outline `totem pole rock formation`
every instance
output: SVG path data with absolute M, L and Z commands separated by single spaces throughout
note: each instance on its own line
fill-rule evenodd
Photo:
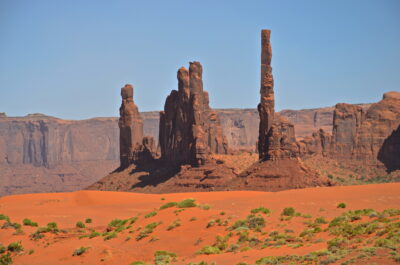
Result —
M 138 156 L 139 152 L 142 148 L 143 134 L 143 121 L 138 110 L 138 108 L 135 104 L 133 100 L 133 86 L 127 83 L 121 90 L 122 103 L 120 109 L 120 116 L 118 124 L 120 131 L 120 158 L 121 168 L 125 168 L 131 164 L 138 160 Z
M 211 153 L 219 153 L 226 154 L 228 151 L 227 141 L 223 135 L 221 126 L 218 118 L 216 112 L 209 107 L 209 97 L 207 92 L 203 90 L 202 71 L 202 65 L 198 62 L 190 62 L 189 71 L 183 67 L 179 69 L 177 74 L 178 82 L 178 91 L 173 90 L 167 98 L 163 112 L 160 112 L 160 127 L 159 140 L 162 160 L 176 165 L 189 164 L 193 166 L 205 165 Z
M 272 54 L 272 50 L 270 40 L 270 30 L 262 30 L 261 35 L 261 74 L 260 97 L 260 102 L 258 106 L 258 110 L 260 118 L 259 131 L 258 150 L 259 156 L 261 160 L 274 160 L 297 157 L 298 153 L 298 149 L 296 145 L 294 126 L 284 118 L 275 114 L 274 105 L 275 107 L 274 94 L 274 83 L 271 64 Z

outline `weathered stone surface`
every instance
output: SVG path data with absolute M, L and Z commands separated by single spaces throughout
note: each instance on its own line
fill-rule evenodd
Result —
M 268 159 L 269 155 L 269 139 L 272 135 L 271 128 L 273 124 L 274 120 L 274 115 L 275 111 L 274 106 L 274 82 L 272 72 L 271 62 L 272 56 L 272 50 L 270 42 L 270 30 L 262 30 L 261 35 L 261 74 L 260 97 L 260 102 L 258 106 L 258 110 L 260 118 L 259 128 L 258 151 L 260 159 Z
M 298 143 L 299 149 L 302 156 L 322 154 L 336 160 L 349 161 L 356 161 L 367 166 L 382 166 L 381 162 L 390 171 L 400 169 L 400 160 L 398 144 L 398 128 L 400 124 L 400 92 L 389 92 L 384 94 L 383 99 L 377 103 L 371 104 L 368 109 L 361 107 L 363 106 L 341 103 L 336 105 L 334 111 L 332 137 L 324 133 L 315 134 L 311 137 L 307 137 Z
M 138 152 L 140 151 L 143 137 L 143 121 L 138 110 L 138 109 L 133 100 L 133 85 L 126 84 L 121 90 L 122 103 L 120 109 L 120 116 L 118 124 L 120 131 L 120 159 L 121 167 L 124 168 L 130 164 L 135 162 L 138 158 Z
M 196 166 L 204 165 L 211 153 L 228 153 L 227 141 L 223 135 L 222 129 L 216 112 L 210 109 L 208 93 L 203 90 L 202 71 L 202 65 L 198 62 L 190 63 L 189 71 L 183 67 L 178 70 L 178 91 L 173 90 L 166 100 L 163 112 L 160 112 L 160 129 L 159 140 L 161 152 L 161 159 L 169 163 L 178 165 L 185 164 Z

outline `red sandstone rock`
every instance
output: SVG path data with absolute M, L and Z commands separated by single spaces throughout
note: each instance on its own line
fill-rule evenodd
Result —
M 210 109 L 208 93 L 203 90 L 202 71 L 202 65 L 198 62 L 194 62 L 190 64 L 189 71 L 183 67 L 178 70 L 178 91 L 173 90 L 166 100 L 164 111 L 160 113 L 160 127 L 159 140 L 161 151 L 161 159 L 165 161 L 176 165 L 189 164 L 196 166 L 204 165 L 207 161 L 211 153 L 228 153 L 227 141 L 223 135 L 217 114 Z
M 122 103 L 120 109 L 120 117 L 119 121 L 120 135 L 120 157 L 121 167 L 124 168 L 138 159 L 138 152 L 141 148 L 142 141 L 143 137 L 143 121 L 139 113 L 138 109 L 133 100 L 133 85 L 126 84 L 121 90 Z

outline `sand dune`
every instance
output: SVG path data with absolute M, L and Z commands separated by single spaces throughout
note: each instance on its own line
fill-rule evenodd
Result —
M 266 225 L 259 232 L 250 230 L 250 235 L 256 235 L 263 243 L 272 231 L 291 233 L 296 236 L 306 229 L 307 221 L 312 221 L 317 217 L 323 217 L 328 221 L 350 210 L 371 208 L 378 212 L 392 208 L 400 208 L 400 183 L 357 186 L 312 188 L 277 192 L 252 192 L 246 191 L 166 194 L 144 194 L 97 191 L 83 191 L 64 193 L 27 194 L 4 197 L 0 199 L 0 213 L 9 216 L 11 222 L 22 223 L 24 217 L 38 223 L 40 228 L 51 222 L 56 222 L 61 231 L 57 233 L 44 232 L 41 239 L 33 240 L 29 237 L 38 228 L 23 225 L 19 235 L 14 228 L 0 229 L 0 242 L 5 246 L 20 240 L 24 250 L 18 253 L 12 251 L 11 255 L 15 264 L 39 265 L 50 264 L 129 264 L 135 261 L 144 261 L 153 265 L 155 251 L 160 250 L 176 253 L 176 261 L 171 264 L 186 264 L 193 262 L 205 261 L 210 264 L 213 260 L 217 264 L 236 264 L 243 261 L 253 265 L 256 260 L 266 256 L 279 256 L 289 254 L 303 255 L 327 248 L 327 241 L 336 237 L 327 231 L 314 234 L 307 240 L 279 245 L 261 246 L 256 244 L 249 248 L 250 241 L 243 244 L 235 251 L 212 255 L 195 254 L 205 246 L 215 244 L 217 235 L 225 236 L 229 233 L 228 229 L 239 219 L 245 219 L 252 209 L 262 206 L 271 210 L 270 215 L 260 214 L 266 220 Z M 136 216 L 137 220 L 128 228 L 129 221 L 121 232 L 116 233 L 116 237 L 106 241 L 102 235 L 92 238 L 78 238 L 93 231 L 104 232 L 112 219 L 128 219 Z M 384 264 L 396 264 L 389 250 L 379 248 L 375 255 L 357 259 L 355 264 L 371 263 Z M 168 202 L 178 202 L 191 197 L 199 207 L 185 208 L 172 207 L 160 210 L 160 206 Z M 281 214 L 285 207 L 292 207 L 302 215 L 282 220 Z M 153 222 L 158 224 L 145 238 L 138 239 L 139 234 L 145 230 L 146 225 Z M 361 235 L 366 243 L 371 237 L 369 245 L 374 246 L 375 234 Z M 92 223 L 86 223 L 86 228 L 75 228 L 77 221 L 85 222 L 86 218 L 92 218 Z M 80 247 L 89 247 L 85 254 L 73 256 L 73 252 Z M 239 236 L 235 230 L 233 237 L 226 241 L 228 245 L 235 244 Z M 364 216 L 356 222 L 371 222 L 376 219 Z M 356 255 L 349 254 L 336 262 L 340 263 Z M 346 204 L 346 209 L 336 208 L 341 201 Z M 181 224 L 171 229 L 167 228 L 175 221 Z M 398 224 L 398 216 L 394 215 L 390 221 Z M 145 218 L 153 210 L 156 215 Z M 328 227 L 327 223 L 321 225 L 322 230 Z M 111 233 L 118 227 L 108 229 Z M 7 223 L 2 219 L 0 225 Z

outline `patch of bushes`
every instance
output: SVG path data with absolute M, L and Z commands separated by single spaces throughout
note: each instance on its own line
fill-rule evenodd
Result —
M 27 226 L 31 226 L 36 227 L 38 226 L 38 223 L 34 222 L 29 219 L 25 218 L 23 221 L 23 225 Z
M 0 256 L 0 265 L 11 265 L 13 263 L 10 253 L 6 253 L 8 254 L 4 254 Z

